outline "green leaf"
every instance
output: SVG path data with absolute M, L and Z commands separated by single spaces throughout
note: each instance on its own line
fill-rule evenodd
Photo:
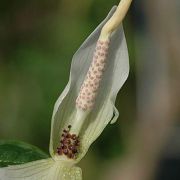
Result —
M 0 141 L 0 167 L 5 167 L 9 165 L 21 164 L 37 160 L 44 159 L 48 158 L 49 156 L 38 148 L 29 144 L 23 142 L 17 141 Z

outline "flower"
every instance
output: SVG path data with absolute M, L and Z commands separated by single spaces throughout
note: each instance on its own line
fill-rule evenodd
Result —
M 91 144 L 95 141 L 109 122 L 114 123 L 118 117 L 118 112 L 114 104 L 118 92 L 124 83 L 128 76 L 129 69 L 128 54 L 125 37 L 122 26 L 118 27 L 111 37 L 103 39 L 99 38 L 102 28 L 112 16 L 116 10 L 114 6 L 106 18 L 84 42 L 74 55 L 72 61 L 69 81 L 66 87 L 58 99 L 55 105 L 52 117 L 51 130 L 50 145 L 49 149 L 51 158 L 36 161 L 20 165 L 11 166 L 0 169 L 0 180 L 20 179 L 31 180 L 52 180 L 78 180 L 82 179 L 81 168 L 74 166 L 83 158 Z

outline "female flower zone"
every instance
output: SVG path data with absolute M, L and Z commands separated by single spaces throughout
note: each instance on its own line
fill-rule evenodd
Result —
M 121 23 L 130 5 L 131 0 L 121 0 L 120 4 L 112 9 L 106 18 L 85 41 L 77 51 L 73 57 L 72 61 L 69 81 L 66 87 L 58 99 L 55 105 L 52 118 L 50 144 L 50 152 L 51 158 L 35 161 L 20 165 L 15 165 L 6 167 L 0 169 L 0 180 L 22 180 L 82 180 L 81 168 L 74 166 L 83 158 L 91 144 L 95 141 L 109 122 L 114 123 L 118 117 L 118 112 L 114 105 L 117 94 L 124 83 L 128 76 L 129 69 L 128 54 L 125 37 Z

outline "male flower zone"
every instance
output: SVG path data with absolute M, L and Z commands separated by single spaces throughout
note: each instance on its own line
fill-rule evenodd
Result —
M 52 117 L 50 143 L 49 151 L 50 151 L 51 158 L 30 162 L 25 164 L 9 166 L 0 169 L 0 180 L 82 180 L 82 173 L 80 168 L 75 166 L 83 157 L 86 153 L 91 144 L 95 141 L 109 122 L 114 123 L 118 117 L 118 112 L 114 105 L 117 94 L 127 78 L 129 71 L 129 65 L 128 54 L 125 37 L 121 23 L 129 7 L 132 0 L 121 0 L 117 8 L 114 6 L 106 18 L 84 42 L 74 55 L 72 61 L 69 81 L 66 87 L 58 99 L 55 105 Z

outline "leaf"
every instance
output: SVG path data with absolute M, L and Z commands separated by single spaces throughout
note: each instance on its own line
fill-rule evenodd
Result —
M 49 156 L 38 148 L 29 144 L 23 142 L 17 141 L 0 141 L 0 167 L 5 167 L 9 165 L 12 165 L 21 164 L 37 160 L 44 159 L 48 158 Z

